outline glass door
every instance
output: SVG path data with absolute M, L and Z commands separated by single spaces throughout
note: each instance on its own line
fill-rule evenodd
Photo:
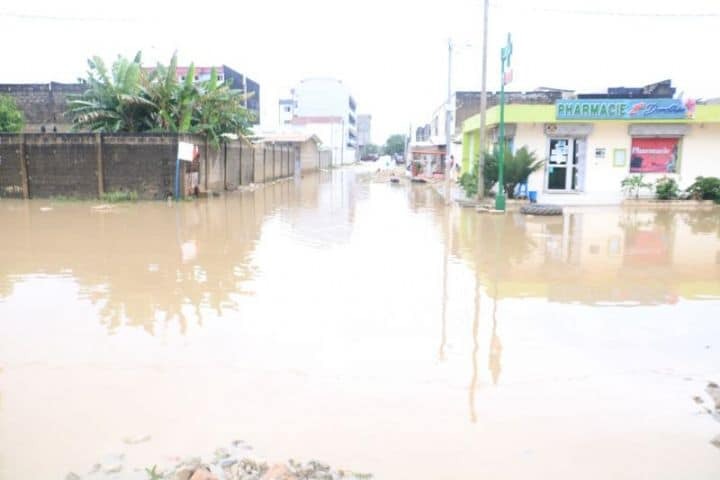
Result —
M 547 173 L 547 182 L 546 186 L 548 190 L 566 190 L 568 175 L 568 165 L 571 153 L 571 146 L 570 139 L 564 138 L 550 138 L 550 150 Z
M 582 138 L 551 138 L 549 155 L 546 178 L 546 189 L 552 191 L 582 191 L 584 185 L 586 146 L 586 141 Z

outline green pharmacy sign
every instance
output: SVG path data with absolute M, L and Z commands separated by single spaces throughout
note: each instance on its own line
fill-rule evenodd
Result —
M 595 99 L 559 100 L 556 104 L 556 120 L 608 120 L 659 119 L 682 119 L 690 116 L 691 110 L 678 99 L 660 98 L 662 99 Z

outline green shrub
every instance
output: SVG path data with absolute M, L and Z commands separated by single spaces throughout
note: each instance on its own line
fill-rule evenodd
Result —
M 636 199 L 639 198 L 639 192 L 641 188 L 651 188 L 653 184 L 645 182 L 644 181 L 643 175 L 633 175 L 629 176 L 622 180 L 621 186 L 625 193 L 629 197 L 634 196 Z
M 707 177 L 697 176 L 695 182 L 687 188 L 687 191 L 691 197 L 697 200 L 715 200 L 720 199 L 720 178 L 714 177 Z
M 655 192 L 658 199 L 665 200 L 669 200 L 678 198 L 679 187 L 675 179 L 667 177 L 663 177 L 656 181 Z
M 527 146 L 522 146 L 516 153 L 506 150 L 504 156 L 504 186 L 506 195 L 510 198 L 514 198 L 515 189 L 517 185 L 527 182 L 529 176 L 543 166 L 543 160 L 538 160 L 535 153 L 528 150 Z M 498 181 L 498 152 L 484 154 L 483 177 L 484 189 L 486 194 Z M 477 176 L 479 159 L 475 159 L 470 172 L 463 173 L 458 181 L 469 198 L 477 194 L 478 181 Z
M 465 172 L 460 176 L 459 180 L 459 184 L 463 189 L 467 198 L 471 198 L 477 195 L 477 180 L 478 162 L 477 160 L 473 162 L 470 172 Z
M 24 117 L 22 112 L 18 107 L 15 101 L 12 97 L 5 95 L 0 95 L 0 132 L 7 133 L 18 133 L 22 131 L 24 126 Z

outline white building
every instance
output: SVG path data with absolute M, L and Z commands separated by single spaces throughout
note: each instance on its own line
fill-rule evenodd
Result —
M 371 144 L 371 115 L 365 114 L 359 114 L 357 117 L 357 137 L 358 147 L 365 146 Z
M 279 103 L 279 116 L 281 127 L 316 135 L 320 138 L 324 145 L 333 152 L 333 165 L 351 164 L 357 160 L 357 148 L 358 142 L 356 104 L 348 89 L 341 81 L 330 78 L 310 78 L 301 81 L 291 92 L 293 97 L 289 99 L 281 99 Z

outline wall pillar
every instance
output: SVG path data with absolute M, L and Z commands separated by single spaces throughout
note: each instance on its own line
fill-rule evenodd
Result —
M 27 165 L 26 159 L 25 144 L 25 134 L 20 134 L 19 158 L 20 162 L 21 172 L 21 176 L 23 195 L 23 199 L 30 199 L 29 188 L 29 181 Z
M 102 137 L 101 133 L 95 133 L 95 139 L 97 151 L 96 150 L 97 166 L 98 197 L 102 197 L 104 194 L 104 171 L 102 151 Z

